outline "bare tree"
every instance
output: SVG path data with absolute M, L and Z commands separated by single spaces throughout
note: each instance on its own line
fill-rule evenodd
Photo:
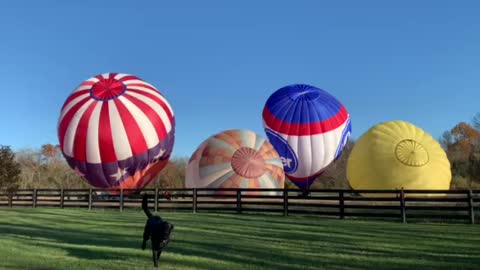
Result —
M 335 189 L 350 188 L 346 175 L 347 160 L 355 144 L 355 140 L 349 140 L 345 146 L 340 157 L 334 162 L 327 167 L 322 175 L 320 175 L 312 185 L 312 188 L 320 188 Z
M 476 113 L 474 117 L 473 116 L 472 125 L 475 129 L 480 130 L 480 113 Z
M 150 188 L 155 188 L 153 187 L 164 188 L 185 188 L 185 168 L 187 164 L 188 160 L 187 158 L 180 158 L 174 157 L 170 159 L 165 167 L 159 174 L 152 183 L 147 186 Z
M 45 144 L 41 146 L 40 150 L 24 149 L 16 153 L 17 159 L 22 169 L 20 185 L 21 188 L 88 188 L 89 186 L 86 181 L 76 174 L 68 165 L 62 154 L 58 145 Z
M 20 164 L 21 172 L 20 176 L 21 180 L 19 184 L 21 188 L 33 188 L 37 185 L 41 178 L 39 167 L 40 169 L 41 159 L 40 154 L 36 151 L 32 149 L 23 149 L 16 152 L 16 161 Z

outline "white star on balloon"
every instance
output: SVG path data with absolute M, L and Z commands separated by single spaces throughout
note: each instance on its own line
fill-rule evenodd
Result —
M 164 155 L 165 151 L 165 149 L 160 149 L 159 153 L 155 156 L 152 158 L 156 160 L 156 159 L 160 159 L 160 157 L 162 157 Z
M 110 175 L 110 177 L 112 177 L 116 179 L 117 181 L 121 179 L 123 175 L 125 175 L 127 172 L 127 168 L 120 169 L 122 168 L 118 167 L 116 173 Z

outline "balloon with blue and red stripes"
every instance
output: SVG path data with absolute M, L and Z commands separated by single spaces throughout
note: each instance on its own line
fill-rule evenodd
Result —
M 152 85 L 133 75 L 118 73 L 105 73 L 93 77 L 81 83 L 70 95 L 66 100 L 61 110 L 57 129 L 61 150 L 70 167 L 83 177 L 94 187 L 114 190 L 119 189 L 141 189 L 150 183 L 166 165 L 172 151 L 174 142 L 175 121 L 173 111 L 165 97 Z
M 295 84 L 286 86 L 274 92 L 268 99 L 263 110 L 263 122 L 266 135 L 281 157 L 284 167 L 284 171 L 288 179 L 301 189 L 307 189 L 324 170 L 329 165 L 340 157 L 341 153 L 351 134 L 351 125 L 350 116 L 346 108 L 332 95 L 326 91 L 306 84 Z

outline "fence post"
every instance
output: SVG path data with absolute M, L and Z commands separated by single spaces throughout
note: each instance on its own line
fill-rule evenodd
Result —
M 195 187 L 193 190 L 193 205 L 192 209 L 193 213 L 196 213 L 197 211 L 197 190 Z
M 13 206 L 13 194 L 14 193 L 10 192 L 8 194 L 8 204 L 11 209 Z
M 344 219 L 345 215 L 345 211 L 344 196 L 344 191 L 342 190 L 340 191 L 339 192 L 339 217 L 340 219 Z
M 288 216 L 288 190 L 285 188 L 284 187 L 283 194 L 283 198 L 284 216 Z
M 402 223 L 406 223 L 406 212 L 405 199 L 405 195 L 403 187 L 402 188 L 400 191 L 400 201 L 401 215 Z
M 154 211 L 157 212 L 158 212 L 158 195 L 159 191 L 158 188 L 155 188 L 155 192 L 154 199 L 155 200 L 154 205 Z
M 37 206 L 37 191 L 36 187 L 33 191 L 32 197 L 33 201 L 33 208 L 36 208 Z
M 91 210 L 92 208 L 92 202 L 93 204 L 92 197 L 92 192 L 93 192 L 91 188 L 89 190 L 89 194 L 88 209 Z
M 61 198 L 60 199 L 60 208 L 62 208 L 63 210 L 64 206 L 64 190 L 65 189 L 61 188 L 60 193 Z
M 123 211 L 124 201 L 124 191 L 123 187 L 120 191 L 119 205 L 120 211 L 121 212 Z
M 470 218 L 470 222 L 471 224 L 475 224 L 475 218 L 474 207 L 473 194 L 471 189 L 467 191 L 468 198 L 469 214 Z
M 237 213 L 241 213 L 241 191 L 239 188 L 237 191 L 237 197 L 236 195 L 237 203 Z

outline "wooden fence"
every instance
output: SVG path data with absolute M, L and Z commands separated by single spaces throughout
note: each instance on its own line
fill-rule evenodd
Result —
M 107 190 L 95 189 L 31 189 L 29 190 L 19 190 L 12 194 L 0 193 L 0 207 L 54 207 L 65 208 L 69 207 L 98 208 L 116 208 L 120 211 L 130 208 L 140 208 L 142 194 L 149 193 L 149 206 L 157 211 L 221 212 L 244 213 L 255 213 L 261 212 L 266 214 L 289 215 L 297 214 L 327 216 L 343 219 L 356 217 L 389 219 L 398 220 L 405 223 L 409 220 L 455 220 L 475 224 L 476 216 L 480 214 L 480 190 L 338 190 L 325 190 L 311 189 L 307 195 L 295 189 L 164 189 L 122 190 L 116 194 L 109 194 Z

